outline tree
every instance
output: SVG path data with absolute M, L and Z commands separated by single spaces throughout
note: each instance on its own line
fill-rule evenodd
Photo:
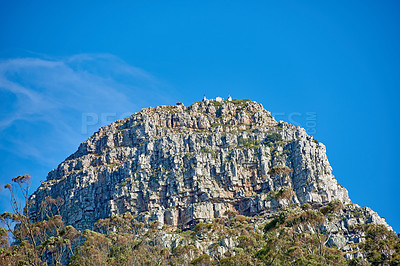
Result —
M 35 229 L 30 222 L 29 215 L 29 191 L 31 183 L 31 176 L 27 175 L 20 175 L 12 179 L 12 183 L 7 184 L 3 187 L 9 190 L 10 194 L 10 205 L 12 209 L 12 212 L 5 212 L 0 215 L 0 220 L 3 226 L 5 226 L 4 230 L 13 237 L 18 246 L 12 246 L 8 252 L 3 254 L 14 255 L 17 251 L 19 256 L 9 256 L 8 260 L 4 255 L 2 260 L 7 261 L 13 257 L 18 261 L 14 262 L 22 263 L 26 262 L 35 265 L 41 265 L 38 253 L 38 249 L 35 236 Z M 17 199 L 22 196 L 22 202 Z
M 0 230 L 0 246 L 2 250 L 0 257 L 0 264 L 4 265 L 8 264 L 12 265 L 16 264 L 43 265 L 42 257 L 46 253 L 55 264 L 61 264 L 63 255 L 67 249 L 73 256 L 72 242 L 78 238 L 79 232 L 71 226 L 66 227 L 59 212 L 59 208 L 62 203 L 61 198 L 55 199 L 47 196 L 41 204 L 41 209 L 44 219 L 33 223 L 29 215 L 29 211 L 31 204 L 29 200 L 29 191 L 31 183 L 31 177 L 28 175 L 21 175 L 12 179 L 12 183 L 6 184 L 5 188 L 9 190 L 10 194 L 10 205 L 13 212 L 5 212 L 0 214 L 0 220 L 3 226 Z M 10 247 L 9 235 L 13 238 L 12 244 Z
M 390 263 L 393 265 L 399 265 L 397 264 L 400 260 L 400 241 L 396 234 L 392 231 L 390 231 L 383 225 L 376 224 L 372 224 L 367 227 L 366 233 L 366 241 L 360 244 L 360 247 L 365 250 L 367 255 L 367 259 L 370 263 L 375 264 L 382 264 L 386 265 Z

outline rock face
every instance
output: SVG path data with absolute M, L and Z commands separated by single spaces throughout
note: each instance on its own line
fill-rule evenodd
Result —
M 228 209 L 244 215 L 251 216 L 274 212 L 291 204 L 308 204 L 321 206 L 333 200 L 338 200 L 351 206 L 347 190 L 337 183 L 326 155 L 325 146 L 306 134 L 304 129 L 282 122 L 277 122 L 259 103 L 248 100 L 217 101 L 205 100 L 186 107 L 181 104 L 144 109 L 128 118 L 113 123 L 102 128 L 80 146 L 78 150 L 48 174 L 47 178 L 32 196 L 30 215 L 36 221 L 44 218 L 40 210 L 41 203 L 49 196 L 53 198 L 61 197 L 63 202 L 59 210 L 65 221 L 79 229 L 92 229 L 95 222 L 110 215 L 131 212 L 145 222 L 156 220 L 163 224 L 185 227 L 199 221 L 207 221 L 223 215 Z M 328 245 L 343 246 L 346 241 L 341 234 L 336 234 L 329 239 Z M 385 223 L 383 219 L 366 209 L 372 222 Z M 339 232 L 336 225 L 327 224 L 327 232 Z

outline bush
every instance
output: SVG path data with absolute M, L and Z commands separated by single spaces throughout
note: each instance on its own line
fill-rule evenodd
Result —
M 243 138 L 239 139 L 238 143 L 239 147 L 250 148 L 258 148 L 260 144 L 260 142 L 254 139 L 246 138 Z
M 210 262 L 210 256 L 207 254 L 204 254 L 200 255 L 200 256 L 196 258 L 191 261 L 191 264 L 196 265 L 209 264 Z
M 239 243 L 238 247 L 245 249 L 248 248 L 253 247 L 255 245 L 256 241 L 253 237 L 246 235 L 242 235 L 238 237 L 237 240 Z
M 238 215 L 234 218 L 236 218 L 236 221 L 241 223 L 247 220 L 247 217 L 243 215 Z
M 400 254 L 394 254 L 392 257 L 391 262 L 390 260 L 390 265 L 400 265 Z
M 250 102 L 252 101 L 248 99 L 236 100 L 238 99 L 233 99 L 232 98 L 231 103 L 236 104 L 245 104 L 246 102 Z
M 308 210 L 312 208 L 310 207 L 312 207 L 310 203 L 306 202 L 308 203 L 305 203 L 300 207 L 304 210 Z
M 264 226 L 264 233 L 266 233 L 272 229 L 275 228 L 279 221 L 279 220 L 280 219 L 276 218 L 272 220 Z
M 212 225 L 213 224 L 203 223 L 202 222 L 198 223 L 194 228 L 193 231 L 197 233 L 207 231 L 211 229 Z
M 320 212 L 321 212 L 326 215 L 326 214 L 330 213 L 334 213 L 338 211 L 343 209 L 344 207 L 341 201 L 339 200 L 334 200 L 330 202 L 329 203 L 329 204 L 325 206 L 320 208 Z
M 272 133 L 272 134 L 267 136 L 263 143 L 269 146 L 274 143 L 280 141 L 282 141 L 282 135 L 278 133 Z
M 229 219 L 231 219 L 237 216 L 239 213 L 237 210 L 228 210 L 224 212 L 224 215 L 228 216 Z

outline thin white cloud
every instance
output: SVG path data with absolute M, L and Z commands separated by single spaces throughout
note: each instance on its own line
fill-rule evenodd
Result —
M 99 127 L 113 121 L 101 121 L 101 114 L 110 114 L 113 120 L 121 119 L 124 114 L 136 112 L 143 107 L 165 103 L 170 101 L 170 97 L 165 91 L 161 89 L 162 85 L 158 80 L 144 70 L 130 65 L 114 55 L 106 54 L 79 54 L 64 58 L 19 58 L 0 61 L 0 135 L 2 139 L 0 143 L 0 150 L 17 153 L 21 156 L 32 157 L 45 164 L 54 160 L 52 154 L 58 149 L 71 151 L 71 145 L 75 148 L 91 133 Z M 87 133 L 82 131 L 82 118 L 86 113 L 98 115 L 98 123 L 91 126 Z

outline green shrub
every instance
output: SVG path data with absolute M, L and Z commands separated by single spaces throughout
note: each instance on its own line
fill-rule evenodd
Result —
M 275 228 L 279 221 L 279 219 L 277 218 L 275 218 L 272 220 L 264 226 L 264 232 L 266 233 L 272 229 Z
M 245 249 L 251 247 L 253 247 L 255 245 L 256 241 L 253 237 L 246 235 L 242 235 L 238 237 L 237 240 L 239 243 L 238 247 Z
M 212 151 L 213 150 L 207 147 L 203 147 L 201 150 L 201 152 L 206 153 L 211 153 Z
M 223 104 L 224 103 L 220 102 L 213 100 L 212 100 L 209 102 L 215 106 L 215 107 L 219 107 L 223 105 Z
M 182 232 L 178 234 L 181 236 L 186 239 L 192 239 L 195 234 L 193 231 L 189 230 L 184 230 L 186 231 L 182 231 Z
M 233 100 L 232 98 L 231 103 L 236 104 L 245 104 L 247 102 L 251 102 L 251 100 L 247 99 L 240 100 L 234 99 Z
M 325 206 L 320 208 L 320 212 L 321 212 L 326 215 L 326 214 L 333 213 L 337 212 L 338 211 L 343 209 L 344 207 L 341 201 L 339 200 L 334 200 L 330 202 L 329 203 L 329 204 Z
M 278 133 L 272 133 L 272 134 L 267 136 L 263 143 L 266 145 L 270 146 L 270 145 L 279 141 L 282 141 L 282 135 Z
M 359 245 L 367 254 L 367 260 L 373 264 L 379 264 L 388 265 L 390 262 L 398 260 L 400 255 L 400 242 L 398 236 L 394 232 L 387 229 L 384 225 L 373 224 L 368 226 L 367 231 L 366 237 L 366 241 L 365 241 Z M 390 265 L 396 265 L 395 263 Z
M 202 222 L 198 223 L 194 228 L 193 231 L 197 233 L 207 231 L 211 229 L 212 225 L 213 224 L 203 223 Z
M 200 256 L 196 258 L 191 261 L 191 264 L 195 265 L 199 265 L 208 264 L 210 263 L 210 259 L 211 259 L 209 255 L 207 254 L 204 254 L 200 255 Z
M 353 213 L 354 216 L 358 218 L 360 218 L 364 216 L 364 214 L 362 212 L 358 211 L 357 211 Z
M 258 148 L 260 146 L 260 142 L 254 139 L 246 138 L 243 138 L 239 139 L 238 143 L 239 147 L 250 148 Z
M 400 255 L 398 252 L 396 255 L 395 253 L 392 257 L 391 262 L 390 260 L 390 265 L 400 265 Z

